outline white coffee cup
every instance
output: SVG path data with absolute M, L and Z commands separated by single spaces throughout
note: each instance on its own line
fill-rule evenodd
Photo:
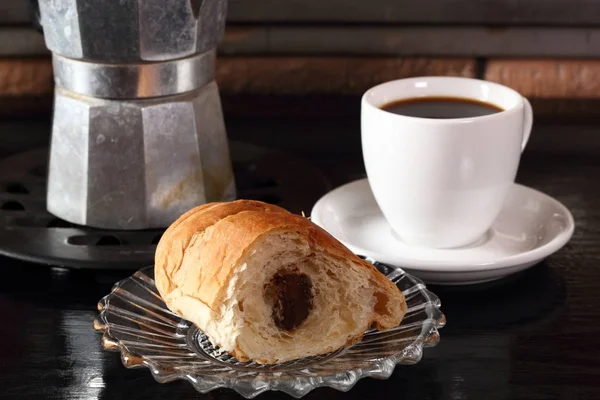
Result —
M 363 155 L 369 183 L 379 207 L 399 239 L 411 245 L 439 248 L 461 247 L 475 242 L 486 233 L 499 213 L 517 172 L 521 153 L 529 139 L 533 118 L 531 104 L 516 91 L 495 83 L 474 79 L 451 77 L 420 77 L 391 81 L 371 88 L 362 96 L 361 126 Z M 434 119 L 405 116 L 386 111 L 380 108 L 394 101 L 427 96 L 463 98 L 476 100 L 500 107 L 503 111 L 487 115 L 469 118 Z

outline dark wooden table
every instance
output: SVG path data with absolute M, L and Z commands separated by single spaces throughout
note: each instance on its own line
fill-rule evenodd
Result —
M 518 181 L 554 196 L 572 210 L 577 226 L 573 239 L 567 246 L 538 266 L 504 281 L 469 287 L 430 287 L 440 298 L 449 324 L 441 331 L 441 342 L 437 347 L 426 350 L 421 362 L 413 366 L 399 366 L 388 380 L 363 379 L 348 394 L 321 388 L 310 393 L 306 398 L 355 399 L 600 399 L 600 324 L 598 316 L 600 307 L 600 138 L 597 126 L 537 126 L 522 161 Z M 0 399 L 192 399 L 196 398 L 227 399 L 240 398 L 234 392 L 224 389 L 200 396 L 187 382 L 157 384 L 147 369 L 129 370 L 122 367 L 118 354 L 101 350 L 100 336 L 91 329 L 97 301 L 109 291 L 114 282 L 126 276 L 131 272 L 75 271 L 30 264 L 4 258 L 0 264 Z M 357 119 L 313 118 L 267 118 L 228 121 L 230 137 L 280 148 L 305 158 L 320 168 L 335 186 L 363 174 Z M 0 157 L 47 141 L 48 122 L 36 123 L 0 123 Z M 259 399 L 289 398 L 279 393 L 265 393 Z

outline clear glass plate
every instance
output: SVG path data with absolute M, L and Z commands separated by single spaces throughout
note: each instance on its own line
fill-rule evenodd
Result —
M 155 288 L 153 266 L 142 269 L 132 276 L 117 283 L 109 294 L 98 303 L 99 315 L 94 322 L 95 329 L 103 333 L 102 344 L 105 349 L 120 352 L 123 364 L 129 368 L 145 366 L 149 368 L 155 379 L 162 383 L 180 379 L 188 380 L 199 392 L 205 393 L 220 387 L 231 388 L 248 399 L 268 390 L 282 391 L 298 398 L 318 387 L 327 386 L 342 391 L 348 391 L 360 378 L 369 377 L 384 379 L 389 377 L 397 364 L 416 364 L 421 358 L 424 348 L 436 345 L 439 341 L 438 329 L 444 326 L 445 318 L 441 311 L 439 298 L 428 290 L 420 280 L 400 270 L 367 259 L 398 286 L 405 296 L 409 308 L 400 326 L 384 332 L 368 330 L 360 343 L 322 356 L 311 357 L 275 365 L 262 365 L 251 362 L 242 362 L 213 346 L 205 335 L 192 324 L 173 313 L 166 306 Z

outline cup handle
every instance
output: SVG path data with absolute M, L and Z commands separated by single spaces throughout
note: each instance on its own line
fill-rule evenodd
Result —
M 533 122 L 533 112 L 532 107 L 530 103 L 527 98 L 523 97 L 524 109 L 524 128 L 522 146 L 521 152 L 524 150 L 528 142 L 531 133 Z

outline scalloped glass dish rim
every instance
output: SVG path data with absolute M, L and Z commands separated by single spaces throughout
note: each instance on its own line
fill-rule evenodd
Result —
M 354 356 L 348 359 L 348 354 L 354 348 L 369 341 L 368 336 L 372 334 L 372 344 L 383 340 L 385 345 L 391 340 L 377 338 L 383 333 L 371 329 L 366 332 L 362 340 L 356 344 L 328 354 L 281 364 L 263 365 L 252 363 L 241 363 L 226 353 L 214 348 L 205 350 L 212 345 L 200 330 L 191 323 L 169 311 L 159 297 L 152 306 L 170 315 L 172 328 L 177 330 L 180 342 L 177 349 L 184 348 L 197 355 L 199 362 L 210 363 L 205 367 L 230 368 L 219 373 L 213 372 L 202 374 L 202 368 L 190 372 L 188 368 L 171 366 L 172 361 L 159 362 L 155 356 L 151 357 L 131 348 L 144 343 L 144 338 L 140 337 L 137 344 L 118 339 L 120 329 L 132 331 L 131 327 L 117 325 L 107 317 L 107 312 L 126 313 L 110 305 L 112 296 L 123 296 L 123 288 L 138 290 L 154 291 L 153 298 L 157 297 L 153 279 L 153 266 L 142 268 L 134 274 L 116 283 L 110 293 L 101 299 L 98 306 L 100 313 L 94 322 L 94 328 L 103 333 L 102 344 L 105 349 L 120 352 L 123 365 L 128 368 L 148 367 L 156 381 L 163 383 L 179 379 L 186 379 L 202 394 L 218 388 L 230 388 L 246 398 L 252 398 L 267 390 L 281 391 L 298 398 L 319 387 L 329 387 L 342 391 L 350 390 L 359 379 L 366 377 L 387 379 L 398 364 L 409 365 L 419 362 L 425 347 L 435 346 L 439 340 L 438 329 L 445 325 L 445 316 L 440 310 L 441 303 L 438 297 L 427 289 L 421 280 L 398 268 L 388 266 L 366 258 L 381 270 L 387 270 L 386 276 L 396 283 L 406 296 L 413 295 L 422 297 L 421 301 L 409 308 L 408 312 L 424 312 L 427 318 L 410 323 L 411 329 L 420 330 L 412 342 L 393 354 L 384 357 Z M 355 363 L 356 367 L 344 369 L 331 369 L 336 365 L 330 361 L 346 356 L 348 363 Z M 130 303 L 137 311 L 149 306 L 149 302 L 132 295 Z M 412 285 L 401 289 L 400 284 L 405 279 Z M 406 317 L 396 329 L 405 327 Z M 323 366 L 331 368 L 326 370 L 318 369 Z M 177 359 L 178 365 L 186 362 Z M 129 296 L 131 292 L 125 291 Z

